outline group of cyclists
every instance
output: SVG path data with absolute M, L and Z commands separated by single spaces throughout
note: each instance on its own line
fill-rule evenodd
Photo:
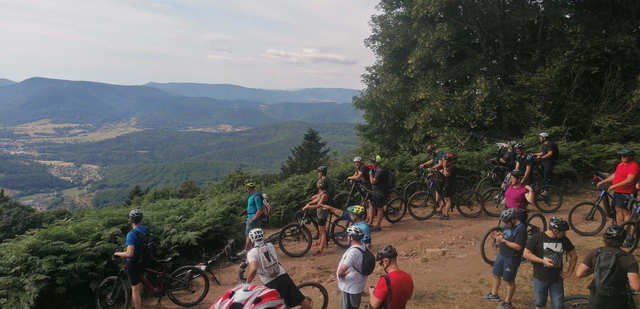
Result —
M 627 237 L 625 229 L 613 225 L 604 232 L 604 246 L 590 253 L 584 261 L 578 265 L 575 247 L 566 235 L 569 225 L 566 220 L 555 216 L 551 219 L 548 229 L 530 237 L 526 234 L 527 205 L 534 202 L 535 193 L 530 184 L 533 160 L 540 160 L 544 187 L 552 184 L 553 170 L 559 155 L 558 147 L 545 132 L 538 134 L 542 147 L 539 153 L 528 154 L 523 143 L 507 142 L 497 161 L 509 171 L 505 181 L 505 209 L 499 217 L 505 226 L 496 238 L 499 245 L 498 257 L 493 266 L 491 291 L 482 297 L 487 300 L 500 302 L 498 308 L 509 309 L 516 289 L 515 280 L 521 261 L 525 259 L 534 264 L 533 282 L 535 308 L 544 308 L 549 297 L 553 309 L 561 308 L 564 295 L 563 280 L 574 273 L 579 277 L 595 273 L 591 289 L 591 308 L 623 308 L 621 304 L 627 304 L 630 291 L 640 291 L 640 280 L 637 263 L 633 257 L 619 250 Z M 398 254 L 393 246 L 384 246 L 373 256 L 370 234 L 381 230 L 382 210 L 392 188 L 392 173 L 383 166 L 381 157 L 376 154 L 367 165 L 361 157 L 354 157 L 355 172 L 346 179 L 359 182 L 371 190 L 368 201 L 342 209 L 333 205 L 331 184 L 327 175 L 328 167 L 317 167 L 318 179 L 315 184 L 317 190 L 302 209 L 306 211 L 315 211 L 319 230 L 318 251 L 313 255 L 318 257 L 327 253 L 327 220 L 330 214 L 352 222 L 346 231 L 350 245 L 343 255 L 337 267 L 336 276 L 341 295 L 341 309 L 359 308 L 372 263 L 377 262 L 385 272 L 374 289 L 370 287 L 368 308 L 404 308 L 413 291 L 413 281 L 410 275 L 400 270 L 397 262 Z M 278 308 L 293 307 L 312 308 L 311 302 L 302 295 L 277 259 L 276 251 L 272 244 L 264 242 L 264 233 L 262 229 L 262 196 L 256 189 L 255 183 L 249 182 L 246 187 L 248 193 L 245 250 L 241 253 L 246 255 L 249 267 L 247 280 L 249 284 L 257 274 L 265 286 L 278 292 L 282 306 L 248 306 L 226 307 L 222 304 L 233 304 L 234 296 L 262 295 L 269 292 L 257 286 L 246 285 L 242 293 L 227 293 L 211 308 Z M 626 203 L 640 188 L 638 164 L 634 160 L 634 151 L 620 150 L 621 161 L 614 173 L 600 184 L 613 183 L 608 189 L 614 192 L 614 203 L 619 222 L 625 222 L 631 215 Z M 426 150 L 433 158 L 418 166 L 434 173 L 440 173 L 443 178 L 436 193 L 437 211 L 443 221 L 449 219 L 452 206 L 452 197 L 456 192 L 456 155 L 438 150 L 435 145 L 428 145 Z M 142 222 L 142 211 L 133 209 L 129 216 L 132 229 L 127 236 L 126 252 L 115 252 L 115 256 L 128 259 L 128 263 L 135 264 L 136 251 L 142 238 L 149 234 Z M 141 267 L 129 267 L 134 308 L 141 308 L 139 293 Z M 507 286 L 507 294 L 501 299 L 497 292 L 503 281 Z M 568 256 L 568 266 L 563 269 L 563 258 Z M 277 300 L 271 300 L 271 305 L 278 304 Z

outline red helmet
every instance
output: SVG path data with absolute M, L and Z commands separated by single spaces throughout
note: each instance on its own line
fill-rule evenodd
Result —
M 448 153 L 444 155 L 444 159 L 448 161 L 453 160 L 455 158 L 454 155 L 455 154 L 449 153 Z
M 435 148 L 436 148 L 434 144 L 429 144 L 426 149 L 428 153 L 432 153 L 431 154 L 435 152 Z
M 239 285 L 229 290 L 212 305 L 209 309 L 286 309 L 284 302 L 277 291 L 263 286 L 251 285 Z

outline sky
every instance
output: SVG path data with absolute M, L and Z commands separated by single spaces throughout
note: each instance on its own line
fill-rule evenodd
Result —
M 375 59 L 371 51 L 364 46 L 364 39 L 370 35 L 369 19 L 376 11 L 377 0 L 111 0 L 0 0 L 0 77 L 20 81 L 33 76 L 77 80 L 84 80 L 123 84 L 143 84 L 150 81 L 171 82 L 231 83 L 255 88 L 292 89 L 311 87 L 336 87 L 362 89 L 361 74 Z

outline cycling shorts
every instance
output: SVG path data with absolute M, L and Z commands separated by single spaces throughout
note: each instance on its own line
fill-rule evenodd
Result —
M 618 192 L 614 192 L 613 197 L 613 203 L 615 207 L 620 208 L 626 210 L 630 210 L 629 207 L 628 203 L 632 196 L 631 194 L 620 193 Z
M 324 226 L 326 225 L 329 214 L 329 211 L 325 209 L 321 208 L 319 208 L 316 210 L 316 214 L 318 221 L 318 225 L 320 226 Z
M 382 192 L 378 191 L 372 191 L 370 195 L 371 202 L 373 203 L 374 207 L 379 208 L 381 208 L 385 205 L 386 201 L 386 194 Z
M 130 282 L 132 286 L 134 286 L 140 283 L 141 283 L 141 278 L 144 272 L 144 268 L 140 265 L 135 265 L 131 262 L 127 262 L 127 274 Z

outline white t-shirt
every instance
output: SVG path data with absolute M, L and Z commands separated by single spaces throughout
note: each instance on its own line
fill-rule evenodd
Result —
M 250 263 L 257 261 L 258 267 L 257 272 L 263 284 L 266 284 L 273 280 L 279 276 L 286 273 L 284 269 L 280 264 L 277 257 L 276 251 L 274 247 L 271 243 L 268 243 L 263 246 L 252 248 L 247 254 L 247 261 Z
M 358 294 L 363 292 L 368 278 L 359 273 L 356 269 L 360 270 L 362 262 L 362 254 L 359 250 L 355 248 L 357 246 L 352 246 L 344 253 L 338 265 L 338 270 L 343 265 L 348 266 L 345 277 L 341 278 L 337 275 L 338 286 L 341 291 L 351 294 Z M 362 245 L 358 247 L 364 250 L 368 250 Z

